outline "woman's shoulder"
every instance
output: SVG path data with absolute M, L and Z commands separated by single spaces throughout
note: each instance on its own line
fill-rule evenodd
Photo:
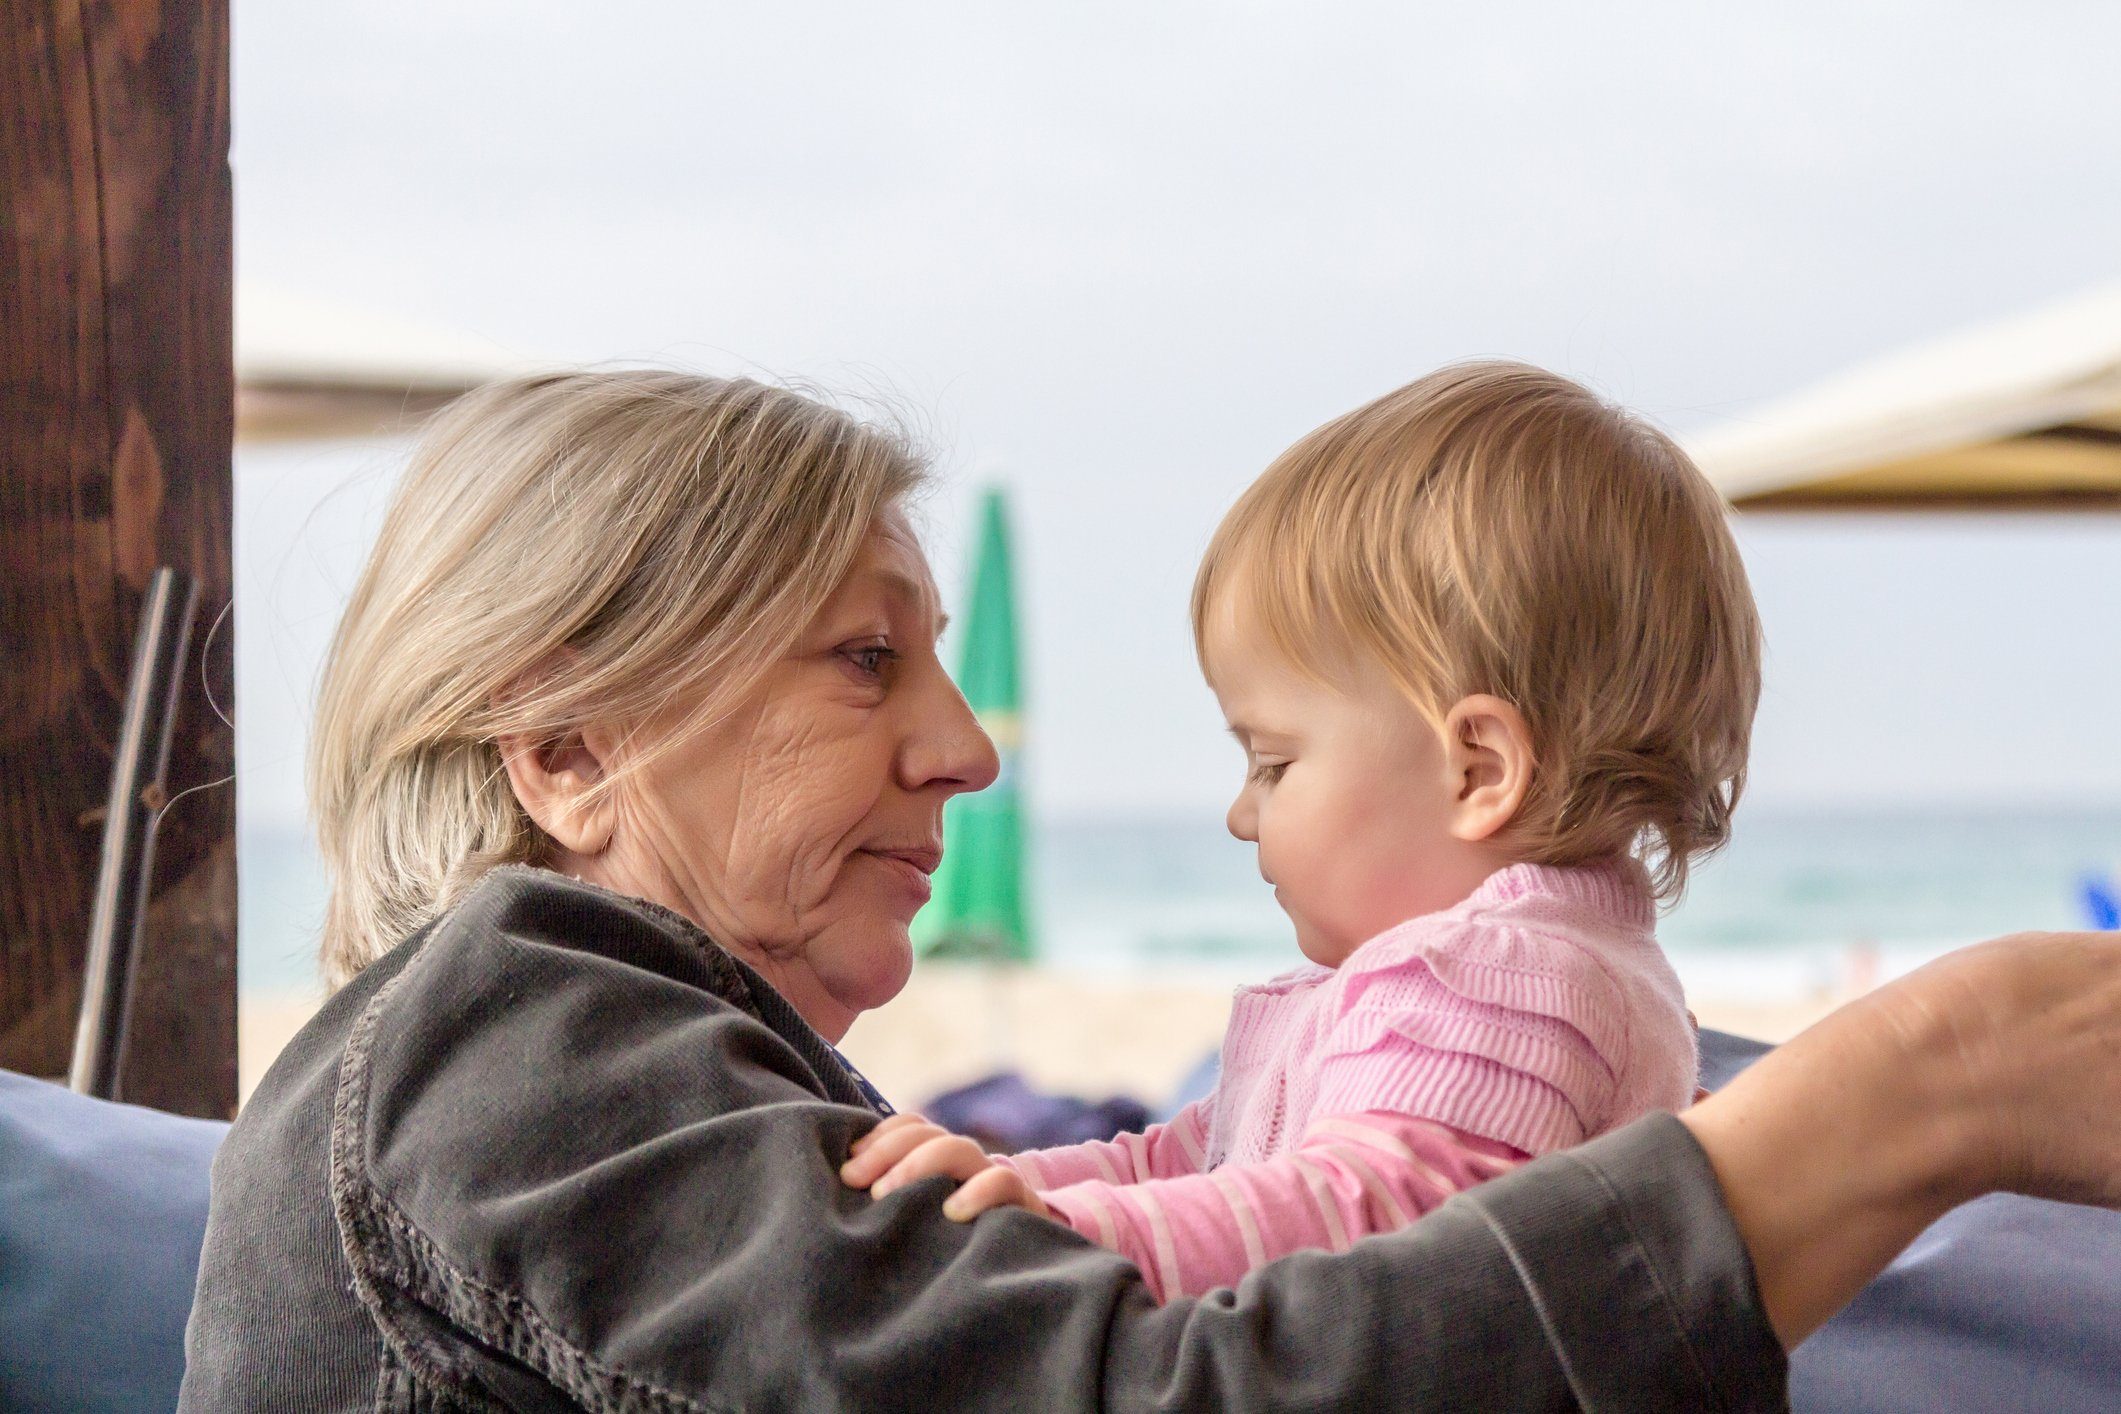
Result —
M 512 965 L 538 973 L 605 972 L 615 965 L 649 975 L 626 980 L 642 984 L 654 978 L 689 986 L 740 1009 L 756 1012 L 763 983 L 690 920 L 659 904 L 548 870 L 524 865 L 505 865 L 492 870 L 433 925 L 424 949 L 454 961 L 476 959 L 473 970 L 479 972 L 505 957 Z
M 413 1263 L 420 1249 L 482 1261 L 523 1241 L 479 1195 L 499 1206 L 561 1177 L 619 1167 L 615 1191 L 635 1191 L 622 1171 L 684 1132 L 707 1149 L 734 1150 L 782 1122 L 815 1129 L 801 1114 L 832 1108 L 853 1127 L 868 1110 L 852 1080 L 772 989 L 682 919 L 648 904 L 555 875 L 512 868 L 484 881 L 436 923 L 346 1025 L 333 1092 L 329 1163 L 334 1206 L 346 1240 L 387 1265 Z
M 483 881 L 453 908 L 352 981 L 301 1034 L 229 1138 L 216 1172 L 215 1300 L 237 1290 L 261 1252 L 287 1273 L 288 1294 L 264 1294 L 220 1323 L 238 1344 L 291 1319 L 336 1325 L 330 1345 L 349 1359 L 374 1345 L 374 1323 L 413 1303 L 442 1312 L 443 1326 L 421 1328 L 447 1361 L 481 1358 L 468 1335 L 505 1349 L 545 1342 L 561 1365 L 583 1354 L 522 1313 L 535 1286 L 557 1331 L 596 1323 L 574 1319 L 576 1282 L 548 1286 L 534 1273 L 592 1272 L 651 1246 L 651 1231 L 674 1242 L 719 1240 L 716 1213 L 768 1210 L 781 1190 L 840 1191 L 823 1155 L 844 1150 L 869 1113 L 843 1071 L 828 1073 L 823 1042 L 782 1015 L 786 1003 L 688 924 L 661 910 L 558 877 L 510 869 Z M 640 1229 L 606 1247 L 604 1233 L 625 1221 Z M 695 1229 L 679 1230 L 676 1209 L 690 1213 Z
M 860 1096 L 824 1044 L 764 981 L 684 918 L 661 906 L 544 870 L 511 865 L 496 870 L 401 950 L 411 953 L 348 1024 L 345 1064 L 379 1088 L 401 1082 L 434 1092 L 441 1076 L 468 1090 L 517 1082 L 528 1066 L 555 1097 L 572 1085 L 596 1085 L 600 1066 L 632 1063 L 631 1052 L 668 1046 L 674 1036 L 732 1031 L 749 1038 L 700 1050 L 725 1077 L 757 1065 L 797 1078 L 823 1098 L 858 1104 Z
M 660 1092 L 694 1087 L 729 1109 L 795 1097 L 863 1106 L 861 1092 L 825 1046 L 767 985 L 688 922 L 659 907 L 538 869 L 501 868 L 333 995 L 281 1052 L 233 1126 L 221 1162 L 238 1186 L 251 1168 L 270 1187 L 292 1158 L 330 1144 L 335 1182 L 360 1168 L 363 1182 L 387 1185 L 458 1164 L 486 1164 L 521 1137 L 614 1104 L 626 1116 L 657 1114 Z
M 285 1047 L 246 1104 L 230 1136 L 240 1153 L 254 1130 L 315 1127 L 320 1112 L 342 1108 L 349 1085 L 393 1105 L 399 1088 L 417 1088 L 430 1104 L 461 1092 L 477 1092 L 533 1072 L 554 1097 L 586 1074 L 601 1051 L 635 1027 L 728 1013 L 756 1018 L 756 994 L 740 966 L 691 927 L 655 906 L 540 870 L 509 866 L 492 872 L 453 906 L 354 977 L 330 998 Z

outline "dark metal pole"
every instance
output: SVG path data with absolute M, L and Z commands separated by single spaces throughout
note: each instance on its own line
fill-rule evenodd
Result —
M 152 876 L 154 835 L 159 813 L 167 803 L 166 775 L 197 593 L 195 582 L 164 566 L 155 571 L 142 606 L 107 802 L 100 865 L 92 899 L 82 1000 L 69 1077 L 73 1091 L 108 1099 L 117 1097 L 135 968 Z

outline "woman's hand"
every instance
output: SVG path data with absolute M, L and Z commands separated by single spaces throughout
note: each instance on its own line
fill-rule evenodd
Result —
M 1051 1216 L 1045 1204 L 1018 1173 L 996 1161 L 973 1140 L 951 1133 L 913 1113 L 889 1116 L 851 1146 L 851 1156 L 839 1172 L 849 1187 L 866 1188 L 878 1199 L 899 1187 L 928 1177 L 945 1176 L 959 1181 L 959 1187 L 941 1206 L 945 1217 L 964 1222 L 991 1208 L 1016 1206 L 1043 1217 Z
M 1705 1148 L 1752 1255 L 1764 1302 L 1784 1344 L 1793 1345 L 1849 1299 L 1929 1223 L 1960 1202 L 1996 1190 L 2121 1208 L 2121 933 L 2024 935 L 1955 952 L 1843 1008 L 1778 1049 L 1682 1117 Z

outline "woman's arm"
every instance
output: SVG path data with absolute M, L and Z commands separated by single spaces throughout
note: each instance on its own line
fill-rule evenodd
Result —
M 2026 935 L 1954 953 L 1842 1010 L 1771 1053 L 1682 1117 L 1709 1157 L 1754 1264 L 1766 1310 L 1785 1346 L 1793 1346 L 1833 1314 L 1931 1222 L 1959 1203 L 1995 1189 L 2108 1206 L 2121 1204 L 2121 934 Z

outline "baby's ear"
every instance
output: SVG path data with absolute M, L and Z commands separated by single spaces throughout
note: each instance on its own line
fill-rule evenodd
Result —
M 1489 694 L 1473 694 L 1460 700 L 1447 712 L 1444 732 L 1449 771 L 1457 790 L 1451 828 L 1453 836 L 1469 842 L 1491 839 L 1511 822 L 1524 801 L 1535 764 L 1530 730 L 1521 712 L 1507 701 Z

